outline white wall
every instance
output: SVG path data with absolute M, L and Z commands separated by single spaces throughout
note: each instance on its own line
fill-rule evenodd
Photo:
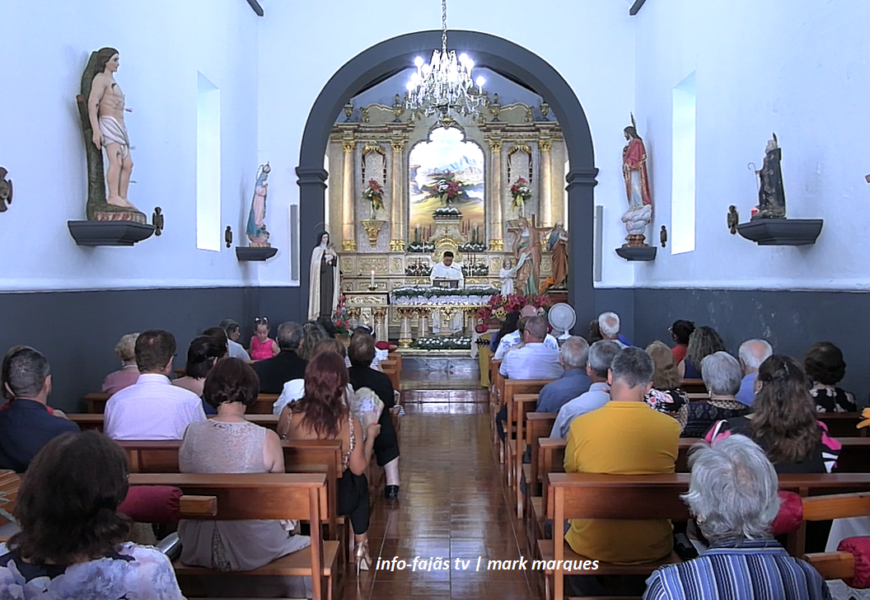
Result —
M 631 286 L 634 269 L 611 251 L 623 242 L 624 232 L 616 227 L 625 204 L 621 170 L 622 128 L 628 124 L 629 112 L 634 109 L 634 24 L 628 14 L 629 3 L 606 0 L 550 0 L 545 7 L 517 6 L 495 0 L 478 0 L 474 2 L 453 2 L 448 5 L 449 28 L 477 30 L 506 38 L 528 48 L 552 64 L 574 88 L 589 120 L 595 146 L 596 164 L 601 169 L 595 202 L 606 206 L 605 217 L 616 224 L 605 231 L 604 278 L 607 285 Z M 282 202 L 299 202 L 294 169 L 297 165 L 302 132 L 314 100 L 330 77 L 345 63 L 370 46 L 397 35 L 440 27 L 440 3 L 434 0 L 418 1 L 399 10 L 362 5 L 348 0 L 324 0 L 314 3 L 261 0 L 266 14 L 260 25 L 259 159 L 273 162 L 271 194 Z M 261 285 L 286 285 L 290 257 L 283 252 L 262 267 Z M 285 235 L 288 227 L 286 211 L 270 212 L 269 225 L 274 236 Z M 310 232 L 302 232 L 303 265 L 314 242 Z
M 220 88 L 222 111 L 222 229 L 231 224 L 238 242 L 243 235 L 257 167 L 258 18 L 244 0 L 159 0 L 139 1 L 91 0 L 86 3 L 63 0 L 0 1 L 4 33 L 0 53 L 5 89 L 0 99 L 3 123 L 0 135 L 0 164 L 8 169 L 15 188 L 14 204 L 0 216 L 0 252 L 4 257 L 0 271 L 0 291 L 248 285 L 256 280 L 257 267 L 238 262 L 232 249 L 223 248 L 219 253 L 196 249 L 196 107 L 198 70 Z M 76 246 L 67 229 L 66 221 L 85 219 L 86 167 L 81 128 L 75 103 L 83 70 L 90 53 L 104 45 L 119 48 L 121 65 L 116 78 L 133 110 L 126 118 L 135 164 L 129 198 L 150 217 L 155 206 L 162 206 L 167 224 L 164 233 L 129 248 L 83 248 Z
M 870 172 L 870 118 L 867 104 L 870 88 L 868 72 L 870 3 L 860 0 L 821 1 L 815 0 L 668 0 L 647 2 L 636 18 L 636 117 L 650 157 L 656 233 L 662 223 L 670 227 L 672 89 L 692 71 L 696 71 L 697 97 L 696 196 L 696 251 L 677 255 L 661 247 L 655 263 L 635 266 L 637 287 L 709 287 L 759 289 L 870 289 L 870 275 L 865 266 L 870 243 L 866 233 L 870 218 L 870 189 L 863 177 Z M 726 212 L 733 203 L 745 222 L 757 200 L 757 182 L 747 163 L 762 164 L 765 143 L 775 131 L 781 144 L 788 217 L 825 219 L 824 227 L 815 247 L 760 247 L 726 230 Z

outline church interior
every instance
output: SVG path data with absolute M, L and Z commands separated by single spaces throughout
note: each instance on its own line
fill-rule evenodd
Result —
M 0 598 L 73 597 L 137 598 L 262 597 L 343 599 L 412 598 L 870 599 L 870 579 L 860 568 L 870 554 L 870 367 L 863 339 L 870 339 L 870 274 L 861 267 L 870 210 L 870 155 L 868 2 L 840 1 L 553 0 L 524 6 L 490 0 L 417 0 L 412 6 L 270 0 L 0 1 L 4 23 L 0 203 L 4 265 L 0 272 L 0 384 Z M 740 577 L 745 556 L 773 558 Z M 115 574 L 100 592 L 88 568 Z

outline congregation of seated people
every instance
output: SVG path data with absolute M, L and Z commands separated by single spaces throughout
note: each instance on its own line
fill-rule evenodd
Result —
M 0 408 L 0 468 L 28 474 L 19 492 L 15 513 L 20 530 L 0 550 L 0 585 L 6 585 L 6 575 L 23 585 L 35 577 L 49 577 L 49 591 L 86 593 L 94 587 L 94 572 L 107 569 L 123 578 L 111 584 L 127 588 L 114 597 L 182 598 L 170 563 L 162 553 L 134 544 L 129 521 L 116 510 L 126 495 L 129 467 L 124 451 L 112 441 L 180 440 L 179 473 L 285 473 L 282 440 L 332 439 L 341 441 L 343 470 L 337 492 L 338 514 L 348 516 L 354 535 L 354 557 L 358 572 L 373 565 L 367 537 L 370 507 L 367 471 L 373 457 L 386 474 L 384 496 L 394 501 L 399 495 L 399 444 L 389 409 L 399 408 L 390 377 L 372 367 L 379 349 L 368 329 L 358 328 L 351 340 L 349 361 L 345 345 L 319 323 L 283 323 L 277 327 L 277 354 L 259 361 L 232 357 L 232 344 L 239 337 L 238 324 L 230 319 L 191 340 L 183 373 L 175 373 L 176 339 L 169 331 L 153 330 L 124 335 L 114 349 L 123 366 L 105 378 L 102 389 L 111 394 L 105 406 L 103 433 L 79 431 L 78 426 L 48 404 L 52 378 L 47 358 L 28 346 L 15 346 L 4 355 L 0 380 L 5 403 Z M 182 521 L 178 527 L 182 563 L 222 572 L 249 571 L 309 546 L 310 537 L 298 534 L 292 523 L 273 521 L 192 521 Z M 209 595 L 312 597 L 310 577 L 215 577 L 202 579 Z M 303 393 L 283 404 L 277 432 L 250 422 L 244 415 L 263 391 L 282 391 L 298 379 Z M 375 394 L 384 407 L 377 421 L 363 425 L 351 412 L 354 390 Z M 51 488 L 66 499 L 67 514 L 45 513 L 48 504 L 28 501 L 51 480 Z M 99 497 L 107 516 L 98 523 L 89 511 Z M 63 518 L 82 525 L 61 536 Z M 147 567 L 149 575 L 139 578 L 139 566 Z M 79 533 L 82 540 L 67 539 Z M 42 520 L 48 525 L 34 528 Z
M 20 530 L 0 550 L 0 581 L 47 578 L 49 591 L 61 593 L 70 585 L 89 590 L 97 568 L 119 573 L 112 583 L 127 588 L 118 594 L 155 592 L 166 598 L 182 597 L 170 562 L 159 552 L 130 542 L 129 523 L 117 510 L 127 493 L 128 459 L 114 440 L 180 440 L 180 473 L 284 473 L 283 440 L 340 440 L 342 449 L 337 495 L 338 514 L 347 516 L 353 535 L 352 553 L 357 572 L 374 567 L 368 538 L 371 500 L 367 471 L 372 458 L 385 473 L 385 497 L 396 500 L 399 492 L 399 444 L 390 412 L 397 404 L 391 379 L 376 368 L 381 349 L 368 328 L 355 329 L 347 349 L 323 323 L 280 323 L 272 340 L 268 321 L 259 318 L 248 352 L 239 342 L 239 323 L 228 319 L 190 341 L 183 375 L 175 377 L 176 338 L 168 331 L 150 330 L 124 335 L 114 348 L 122 367 L 106 376 L 101 389 L 111 394 L 105 406 L 104 434 L 81 432 L 61 411 L 48 407 L 52 376 L 46 356 L 31 347 L 14 346 L 4 356 L 0 378 L 5 403 L 0 408 L 0 468 L 25 474 L 15 511 Z M 688 597 L 673 590 L 710 590 L 726 584 L 740 591 L 729 597 L 755 597 L 762 590 L 776 598 L 827 598 L 826 584 L 807 563 L 789 556 L 769 531 L 778 509 L 776 473 L 832 473 L 842 447 L 817 418 L 817 413 L 858 411 L 854 396 L 838 387 L 847 367 L 841 351 L 828 341 L 812 344 L 801 361 L 777 353 L 765 339 L 746 339 L 733 357 L 715 329 L 680 319 L 670 327 L 672 347 L 658 340 L 643 349 L 631 346 L 620 333 L 618 315 L 608 311 L 590 324 L 590 337 L 564 336 L 560 344 L 549 334 L 546 320 L 530 309 L 510 315 L 492 342 L 505 379 L 550 381 L 539 392 L 535 412 L 555 414 L 551 438 L 566 438 L 564 469 L 569 473 L 647 475 L 675 473 L 680 436 L 706 440 L 690 453 L 691 483 L 685 499 L 694 518 L 697 539 L 708 549 L 692 561 L 658 568 L 650 577 L 571 577 L 570 586 L 578 595 L 641 594 L 650 599 Z M 291 524 L 277 521 L 196 521 L 179 523 L 182 563 L 226 572 L 252 570 L 310 545 L 310 539 Z M 664 559 L 674 550 L 673 526 L 666 520 L 609 521 L 573 519 L 564 540 L 577 555 L 611 563 L 641 563 Z M 311 578 L 216 579 L 207 582 L 208 594 L 311 596 Z M 261 393 L 279 394 L 277 432 L 250 422 L 245 416 Z M 350 410 L 354 393 L 372 392 L 384 406 L 376 422 L 363 422 Z M 69 499 L 62 514 L 49 508 L 37 491 L 48 485 Z M 697 378 L 707 390 L 705 398 L 692 397 L 682 387 Z M 72 520 L 80 523 L 78 540 L 62 526 Z M 87 509 L 98 502 L 105 513 L 101 522 Z M 137 565 L 147 565 L 150 576 L 139 581 Z M 504 440 L 504 411 L 496 423 Z M 747 560 L 759 561 L 747 576 Z

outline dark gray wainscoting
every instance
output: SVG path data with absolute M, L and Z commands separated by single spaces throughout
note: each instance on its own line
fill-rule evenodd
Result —
M 245 346 L 253 333 L 253 318 L 266 315 L 272 324 L 272 336 L 281 321 L 304 319 L 308 298 L 301 302 L 300 288 L 197 288 L 0 294 L 0 353 L 17 344 L 31 345 L 44 353 L 51 363 L 53 390 L 48 403 L 65 411 L 76 412 L 85 410 L 81 398 L 87 393 L 100 391 L 103 376 L 121 366 L 112 349 L 120 338 L 126 333 L 156 328 L 171 331 L 176 337 L 178 348 L 175 367 L 184 367 L 189 342 L 205 328 L 216 325 L 226 317 L 241 322 Z
M 870 293 L 844 292 L 721 290 L 623 289 L 619 290 L 596 290 L 596 306 L 606 310 L 609 301 L 626 303 L 626 294 L 633 294 L 633 316 L 630 329 L 626 329 L 626 334 L 635 345 L 644 346 L 657 339 L 670 343 L 668 328 L 675 319 L 686 319 L 716 328 L 726 343 L 728 351 L 736 355 L 739 345 L 747 339 L 759 337 L 768 340 L 776 352 L 792 356 L 802 363 L 804 353 L 813 342 L 830 341 L 842 349 L 848 368 L 841 387 L 855 394 L 860 406 L 866 406 L 870 383 L 870 353 L 868 349 L 870 334 Z M 629 314 L 622 318 L 628 324 Z

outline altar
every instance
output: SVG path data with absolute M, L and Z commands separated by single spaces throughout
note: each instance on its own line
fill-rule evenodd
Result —
M 390 303 L 395 309 L 400 321 L 398 342 L 400 348 L 410 348 L 416 342 L 430 338 L 430 320 L 433 314 L 439 313 L 443 322 L 450 322 L 459 314 L 462 318 L 462 325 L 459 338 L 468 338 L 470 345 L 477 323 L 477 316 L 480 309 L 485 306 L 492 296 L 500 292 L 496 287 L 478 285 L 457 289 L 445 289 L 428 286 L 405 286 L 394 289 L 390 295 Z M 455 337 L 454 332 L 442 332 L 441 337 Z M 416 319 L 416 328 L 412 328 L 412 319 Z
M 350 319 L 374 327 L 379 339 L 394 339 L 402 349 L 420 347 L 456 350 L 469 348 L 481 308 L 509 282 L 509 288 L 524 296 L 556 293 L 565 296 L 567 271 L 567 207 L 564 181 L 568 169 L 566 148 L 559 124 L 542 98 L 534 98 L 505 80 L 496 94 L 486 96 L 482 113 L 472 117 L 452 113 L 427 116 L 407 110 L 399 93 L 392 105 L 369 101 L 371 94 L 350 99 L 332 132 L 326 158 L 329 173 L 325 227 L 338 255 L 343 308 Z M 454 266 L 461 269 L 464 281 L 457 290 L 434 290 L 429 276 L 448 250 L 454 254 Z M 446 322 L 461 314 L 462 329 L 452 335 L 432 335 L 432 316 L 437 314 Z M 399 74 L 379 85 L 404 90 L 406 74 Z

